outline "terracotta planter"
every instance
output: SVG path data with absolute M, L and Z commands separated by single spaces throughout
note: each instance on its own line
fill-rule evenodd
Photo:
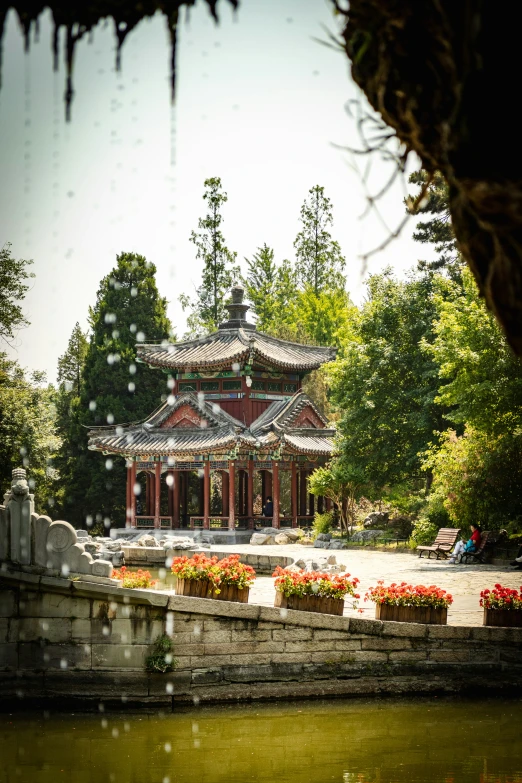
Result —
M 407 622 L 411 623 L 447 625 L 447 608 L 441 608 L 417 606 L 396 606 L 384 604 L 376 604 L 376 619 L 387 621 Z
M 182 595 L 194 597 L 229 601 L 243 603 L 248 603 L 249 592 L 249 588 L 240 589 L 233 585 L 223 585 L 220 589 L 220 593 L 215 593 L 213 586 L 210 582 L 202 580 L 190 580 L 176 579 L 175 589 L 176 595 Z
M 498 609 L 484 608 L 483 621 L 484 626 L 517 627 L 522 627 L 522 609 Z
M 280 592 L 276 590 L 274 605 L 277 608 L 284 608 L 288 609 L 338 615 L 342 615 L 344 610 L 344 600 L 328 597 L 306 596 L 292 596 L 286 597 Z

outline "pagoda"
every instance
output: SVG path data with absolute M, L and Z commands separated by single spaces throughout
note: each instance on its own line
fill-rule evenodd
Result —
M 316 507 L 318 511 L 329 508 L 329 501 L 308 494 L 307 476 L 332 456 L 334 431 L 312 400 L 301 390 L 302 380 L 307 374 L 335 358 L 335 348 L 302 345 L 263 334 L 246 320 L 248 305 L 243 303 L 244 289 L 236 284 L 232 289 L 228 320 L 220 324 L 217 331 L 201 338 L 176 343 L 137 344 L 137 360 L 166 373 L 171 394 L 163 404 L 140 423 L 91 429 L 89 433 L 89 449 L 125 456 L 127 467 L 127 526 L 142 528 L 186 528 L 253 529 L 259 516 L 276 528 L 296 526 L 312 519 Z M 268 496 L 274 501 L 271 520 L 261 516 Z

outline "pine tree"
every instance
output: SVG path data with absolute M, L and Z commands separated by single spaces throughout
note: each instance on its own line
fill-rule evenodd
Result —
M 223 218 L 221 212 L 222 207 L 228 200 L 227 194 L 223 191 L 220 178 L 209 178 L 204 183 L 205 190 L 203 198 L 207 203 L 208 211 L 205 217 L 198 220 L 198 231 L 192 231 L 190 239 L 197 248 L 196 258 L 203 261 L 202 283 L 197 290 L 197 298 L 192 302 L 185 294 L 179 298 L 184 310 L 187 306 L 193 311 L 186 321 L 192 334 L 215 331 L 226 314 L 224 303 L 235 278 L 239 276 L 239 267 L 234 264 L 237 254 L 227 249 L 221 229 Z
M 158 406 L 167 389 L 164 377 L 156 371 L 136 362 L 136 342 L 167 342 L 172 335 L 171 325 L 166 314 L 167 301 L 159 295 L 155 281 L 156 267 L 140 255 L 122 252 L 117 258 L 117 266 L 101 281 L 95 306 L 90 309 L 89 319 L 92 334 L 86 355 L 80 397 L 73 401 L 66 447 L 74 457 L 70 460 L 70 474 L 66 477 L 63 507 L 67 519 L 77 524 L 85 524 L 86 516 L 99 520 L 107 518 L 122 527 L 125 522 L 125 486 L 126 478 L 123 458 L 107 458 L 86 448 L 88 427 L 142 420 Z
M 256 251 L 251 259 L 245 259 L 247 264 L 246 289 L 246 294 L 252 305 L 252 310 L 256 317 L 257 328 L 261 331 L 265 332 L 269 331 L 276 316 L 276 289 L 278 270 L 274 258 L 274 251 L 265 244 Z
M 83 332 L 78 322 L 77 322 L 70 337 L 66 352 L 58 359 L 58 373 L 57 377 L 60 389 L 67 393 L 72 393 L 76 396 L 80 396 L 82 374 L 88 347 L 88 334 Z
M 405 202 L 407 211 L 411 214 L 418 214 L 433 215 L 430 219 L 418 222 L 413 237 L 415 241 L 425 244 L 432 244 L 438 256 L 436 260 L 430 262 L 423 260 L 418 261 L 418 269 L 425 272 L 444 271 L 453 279 L 460 280 L 464 263 L 457 247 L 451 219 L 449 204 L 449 189 L 447 183 L 438 171 L 432 177 L 424 198 L 420 205 L 416 205 L 417 200 L 430 175 L 424 169 L 410 174 L 409 182 L 419 187 L 419 193 L 414 196 L 409 196 Z
M 296 272 L 299 283 L 304 287 L 310 286 L 316 296 L 328 288 L 344 288 L 345 281 L 343 273 L 346 263 L 338 243 L 333 240 L 328 228 L 333 224 L 332 205 L 330 199 L 325 196 L 324 187 L 317 185 L 309 190 L 309 198 L 305 200 L 301 208 L 301 217 L 302 229 L 297 236 L 294 245 L 296 256 Z

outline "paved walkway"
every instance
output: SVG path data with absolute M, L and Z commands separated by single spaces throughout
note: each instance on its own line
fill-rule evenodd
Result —
M 448 624 L 482 625 L 482 610 L 479 605 L 480 593 L 484 588 L 491 588 L 498 582 L 513 589 L 522 586 L 522 572 L 507 566 L 481 565 L 453 565 L 441 560 L 418 558 L 417 554 L 355 550 L 341 550 L 332 552 L 299 546 L 269 546 L 253 547 L 249 545 L 220 546 L 219 551 L 242 552 L 255 552 L 261 554 L 287 555 L 296 559 L 323 556 L 335 554 L 338 563 L 344 564 L 351 575 L 360 578 L 360 593 L 363 598 L 368 586 L 375 585 L 378 579 L 383 579 L 385 584 L 404 581 L 412 584 L 435 585 L 449 591 L 455 600 L 448 612 Z M 274 591 L 272 578 L 260 576 L 256 581 L 250 595 L 251 602 L 266 605 L 273 605 Z M 362 615 L 354 612 L 346 603 L 345 616 L 375 617 L 375 604 L 361 601 Z

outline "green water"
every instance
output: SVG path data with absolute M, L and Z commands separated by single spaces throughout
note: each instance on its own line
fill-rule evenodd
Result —
M 17 714 L 0 716 L 0 783 L 189 783 L 245 783 L 249 781 L 289 783 L 367 783 L 468 783 L 522 783 L 522 701 L 402 701 L 373 699 L 363 701 L 317 702 L 197 708 L 163 716 L 143 715 L 74 715 L 51 717 Z

